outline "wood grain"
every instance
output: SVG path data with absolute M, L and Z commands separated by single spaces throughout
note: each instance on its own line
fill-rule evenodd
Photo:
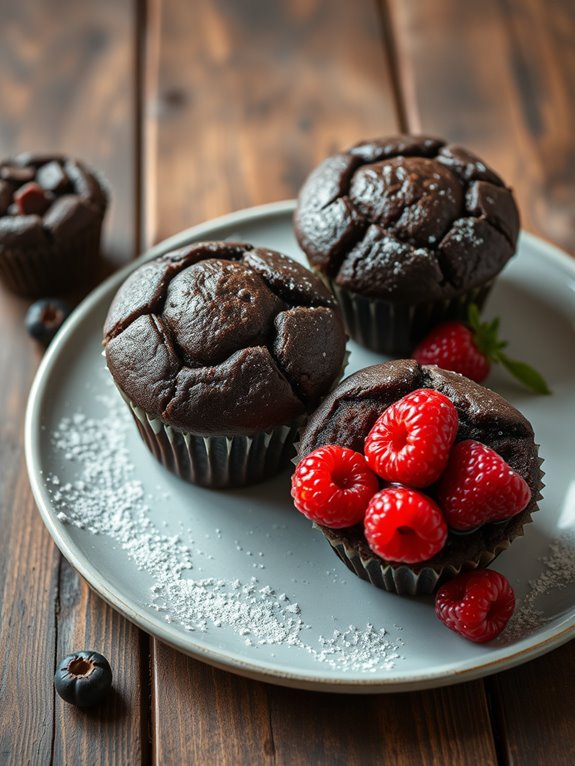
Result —
M 572 764 L 575 744 L 575 725 L 573 714 L 575 695 L 573 680 L 575 676 L 575 650 L 572 642 L 552 653 L 518 668 L 499 674 L 488 680 L 488 689 L 492 700 L 496 729 L 499 734 L 500 749 L 505 762 L 513 766 L 524 764 Z
M 389 763 L 395 766 L 434 766 L 474 764 L 488 766 L 497 762 L 486 703 L 481 681 L 456 687 L 417 693 L 370 696 L 322 694 L 270 687 L 275 764 L 297 765 L 317 764 L 355 766 L 360 764 Z
M 198 222 L 242 207 L 292 197 L 311 168 L 323 157 L 366 136 L 395 130 L 396 117 L 377 8 L 371 0 L 358 0 L 353 3 L 312 0 L 272 3 L 265 0 L 220 0 L 214 3 L 152 0 L 148 13 L 146 139 L 147 242 L 152 242 Z
M 0 388 L 0 405 L 3 413 L 13 413 L 3 422 L 0 434 L 0 493 L 2 500 L 0 507 L 0 564 L 2 568 L 0 586 L 0 645 L 2 649 L 2 661 L 0 665 L 0 764 L 50 763 L 54 722 L 53 677 L 56 635 L 54 607 L 57 595 L 59 555 L 40 521 L 28 487 L 27 477 L 22 459 L 23 440 L 21 426 L 27 393 L 27 384 L 31 379 L 36 363 L 36 356 L 30 342 L 25 343 L 26 354 L 21 352 L 23 341 L 19 315 L 20 302 L 3 295 L 0 304 L 0 322 L 6 334 L 0 347 L 0 361 L 3 372 L 3 382 Z
M 232 675 L 181 655 L 158 641 L 154 641 L 152 665 L 154 675 L 153 692 L 153 721 L 154 763 L 168 766 L 182 763 L 244 766 L 272 764 L 273 748 L 269 717 L 268 686 Z
M 114 676 L 112 693 L 95 709 L 80 710 L 62 701 L 59 697 L 55 698 L 56 723 L 53 748 L 54 764 L 129 764 L 147 763 L 149 750 L 148 733 L 148 714 L 149 674 L 148 637 L 95 596 L 66 561 L 62 560 L 59 580 L 57 622 L 57 657 L 61 658 L 78 648 L 95 649 L 109 658 Z
M 42 523 L 31 495 L 24 464 L 22 431 L 27 394 L 41 353 L 24 332 L 23 318 L 28 302 L 12 297 L 1 288 L 0 313 L 0 364 L 2 369 L 0 443 L 0 578 L 0 645 L 3 651 L 0 672 L 0 760 L 1 764 L 96 763 L 137 763 L 147 759 L 148 692 L 147 687 L 147 647 L 141 647 L 140 633 L 104 604 L 61 558 Z M 86 159 L 106 175 L 112 187 L 114 199 L 109 217 L 106 252 L 115 263 L 130 259 L 138 247 L 135 143 L 136 123 L 135 73 L 136 11 L 133 0 L 114 0 L 40 3 L 27 0 L 3 5 L 0 56 L 0 91 L 3 97 L 0 118 L 0 158 L 25 150 L 60 151 Z M 116 673 L 115 694 L 104 708 L 85 714 L 55 699 L 52 681 L 57 657 L 84 647 L 99 649 L 110 658 Z
M 464 3 L 454 0 L 425 3 L 414 0 L 388 0 L 397 48 L 397 67 L 409 130 L 436 134 L 474 150 L 497 169 L 516 192 L 524 227 L 575 252 L 575 146 L 572 130 L 575 119 L 575 46 L 575 14 L 571 0 L 550 4 L 542 0 L 487 0 L 481 3 Z

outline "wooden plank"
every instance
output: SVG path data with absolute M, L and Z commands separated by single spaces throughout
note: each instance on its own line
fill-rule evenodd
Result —
M 398 122 L 380 19 L 375 2 L 294 2 L 278 4 L 231 0 L 211 4 L 155 1 L 148 6 L 146 138 L 147 239 L 150 243 L 200 221 L 242 207 L 294 196 L 308 171 L 328 153 L 366 137 L 397 132 Z M 363 763 L 379 761 L 382 755 L 397 756 L 399 763 L 496 763 L 483 688 L 480 683 L 426 694 L 362 697 L 310 694 L 263 685 L 210 669 L 154 641 L 153 664 L 154 762 L 159 764 L 192 763 Z
M 370 696 L 341 696 L 330 694 L 316 694 L 277 688 L 270 689 L 275 764 L 349 766 L 377 763 L 391 763 L 395 766 L 435 766 L 467 764 L 496 765 L 497 761 L 482 683 L 476 682 L 453 687 L 416 693 Z
M 114 675 L 112 692 L 101 705 L 93 710 L 79 710 L 55 697 L 56 726 L 53 749 L 54 764 L 135 764 L 147 762 L 149 749 L 148 737 L 149 649 L 148 637 L 100 600 L 79 577 L 67 562 L 63 559 L 59 580 L 57 623 L 57 657 L 62 657 L 79 648 L 96 649 L 109 659 Z
M 208 666 L 178 653 L 158 641 L 154 641 L 152 657 L 153 679 L 153 762 L 165 766 L 180 764 L 211 764 L 241 766 L 273 764 L 273 748 L 269 717 L 268 686 L 235 676 Z
M 0 388 L 0 405 L 4 413 L 14 412 L 2 426 L 0 436 L 0 495 L 2 499 L 0 506 L 0 560 L 2 567 L 0 587 L 0 645 L 2 649 L 2 662 L 0 666 L 0 762 L 9 764 L 50 762 L 54 722 L 53 677 L 56 633 L 54 608 L 57 595 L 59 555 L 40 521 L 28 487 L 27 476 L 21 458 L 22 450 L 21 419 L 25 404 L 27 384 L 33 373 L 35 358 L 28 345 L 24 346 L 26 353 L 15 353 L 23 346 L 17 310 L 18 303 L 2 296 L 0 303 L 0 321 L 6 334 L 0 347 L 0 356 L 3 372 L 3 384 Z
M 522 213 L 523 225 L 575 253 L 575 140 L 571 126 L 575 120 L 575 106 L 572 95 L 575 91 L 575 8 L 570 0 L 547 4 L 544 0 L 487 0 L 482 3 L 462 3 L 457 0 L 424 3 L 413 0 L 389 0 L 398 54 L 398 69 L 409 129 L 434 133 L 468 146 L 484 157 L 514 186 Z M 571 711 L 574 698 L 571 681 L 575 667 L 575 642 L 533 662 L 487 680 L 501 759 L 510 764 L 536 763 L 571 764 L 575 724 Z
M 571 0 L 548 3 L 543 0 L 487 0 L 481 3 L 466 3 L 450 0 L 425 3 L 414 0 L 388 0 L 396 41 L 398 70 L 408 127 L 412 131 L 425 131 L 467 146 L 496 168 L 516 192 L 524 227 L 575 252 L 575 144 L 571 127 L 575 121 L 575 51 L 572 43 L 575 32 L 575 12 Z
M 146 189 L 147 242 L 156 241 L 196 223 L 242 207 L 292 197 L 312 167 L 330 153 L 363 138 L 396 130 L 396 118 L 385 53 L 381 45 L 380 20 L 373 0 L 334 3 L 327 0 L 300 0 L 283 3 L 247 0 L 225 0 L 215 3 L 150 0 L 147 56 Z
M 573 752 L 575 744 L 575 724 L 573 717 L 575 698 L 573 683 L 575 676 L 575 653 L 573 642 L 524 666 L 497 675 L 489 679 L 488 687 L 494 710 L 496 725 L 500 733 L 501 749 L 506 763 L 518 766 L 525 763 L 566 765 L 573 763 Z
M 111 611 L 62 560 L 40 519 L 31 495 L 24 466 L 22 426 L 28 390 L 40 355 L 24 331 L 23 318 L 28 302 L 2 292 L 0 304 L 0 362 L 3 377 L 0 398 L 3 416 L 0 428 L 0 571 L 2 668 L 0 672 L 0 762 L 7 763 L 135 763 L 146 759 L 148 734 L 142 738 L 142 727 L 147 727 L 148 695 L 141 671 L 142 656 L 139 631 Z M 130 259 L 138 248 L 134 140 L 136 122 L 135 87 L 136 13 L 135 0 L 114 0 L 40 3 L 24 0 L 3 7 L 0 55 L 0 91 L 3 97 L 0 118 L 0 158 L 25 150 L 60 151 L 87 159 L 109 179 L 114 199 L 107 227 L 107 253 L 114 262 Z M 86 646 L 106 652 L 116 670 L 115 696 L 100 710 L 85 714 L 55 699 L 52 681 L 57 657 Z

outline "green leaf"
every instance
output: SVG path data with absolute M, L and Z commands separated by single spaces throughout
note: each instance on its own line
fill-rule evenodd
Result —
M 477 305 L 472 303 L 468 308 L 468 324 L 473 333 L 475 346 L 492 362 L 500 363 L 509 371 L 511 375 L 533 392 L 539 394 L 552 394 L 545 380 L 536 370 L 526 363 L 509 358 L 502 350 L 508 346 L 507 342 L 498 337 L 500 321 L 498 317 L 489 322 L 482 322 Z
M 535 393 L 550 395 L 551 391 L 545 380 L 536 370 L 526 363 L 511 359 L 501 352 L 498 352 L 497 359 L 513 376 L 530 390 Z
M 472 303 L 468 307 L 468 323 L 472 329 L 476 331 L 480 328 L 482 323 L 480 319 L 479 310 L 476 304 Z

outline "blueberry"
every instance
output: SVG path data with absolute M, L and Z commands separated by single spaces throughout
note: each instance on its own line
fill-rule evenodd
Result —
M 112 684 L 112 670 L 106 658 L 97 652 L 89 650 L 82 650 L 66 656 L 58 665 L 54 679 L 55 688 L 60 697 L 68 703 L 81 707 L 88 707 L 98 704 L 108 692 Z
M 49 344 L 63 323 L 67 318 L 71 311 L 70 307 L 64 302 L 55 298 L 48 298 L 39 300 L 32 304 L 28 310 L 25 319 L 25 326 L 30 336 L 45 346 Z

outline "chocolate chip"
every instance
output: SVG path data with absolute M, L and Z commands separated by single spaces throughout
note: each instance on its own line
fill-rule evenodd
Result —
M 44 219 L 44 227 L 57 240 L 62 240 L 75 235 L 98 218 L 98 214 L 93 208 L 86 204 L 77 195 L 66 195 L 56 199 Z
M 34 182 L 30 182 L 21 187 L 14 195 L 14 199 L 20 215 L 31 215 L 29 214 L 43 215 L 51 204 L 51 199 L 38 184 Z
M 17 184 L 24 184 L 33 181 L 35 177 L 35 170 L 30 167 L 17 167 L 8 165 L 0 168 L 0 178 L 7 181 Z
M 43 189 L 57 194 L 61 194 L 68 190 L 70 184 L 70 180 L 58 161 L 53 161 L 39 168 L 36 178 L 37 181 Z

